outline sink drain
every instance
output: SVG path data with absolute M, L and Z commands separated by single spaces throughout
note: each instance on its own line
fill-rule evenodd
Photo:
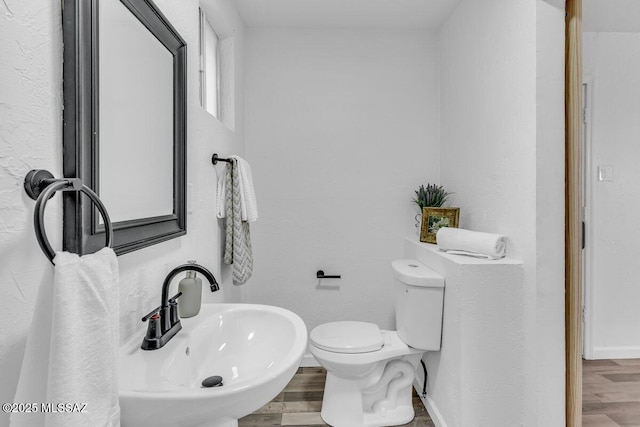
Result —
M 205 378 L 202 382 L 202 387 L 207 388 L 215 387 L 219 387 L 223 386 L 223 378 L 220 376 L 212 376 Z

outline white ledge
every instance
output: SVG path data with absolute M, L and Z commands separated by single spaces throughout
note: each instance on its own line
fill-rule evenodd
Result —
M 421 248 L 456 264 L 461 265 L 521 265 L 524 263 L 520 260 L 506 257 L 504 258 L 495 260 L 475 257 L 471 256 L 454 254 L 449 254 L 443 251 L 439 250 L 436 244 L 424 243 L 417 240 L 417 237 L 405 237 L 405 248 L 409 245 L 416 245 L 416 247 Z

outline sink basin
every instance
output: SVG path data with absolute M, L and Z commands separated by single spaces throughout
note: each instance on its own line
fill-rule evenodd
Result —
M 270 401 L 281 392 L 296 372 L 307 345 L 306 324 L 295 314 L 279 307 L 249 304 L 203 304 L 200 314 L 192 318 L 182 319 L 182 330 L 163 347 L 157 350 L 147 351 L 140 349 L 142 335 L 131 340 L 121 348 L 119 361 L 121 421 L 122 427 L 237 427 L 237 419 L 251 413 Z M 223 376 L 223 386 L 203 389 L 201 382 L 211 376 Z

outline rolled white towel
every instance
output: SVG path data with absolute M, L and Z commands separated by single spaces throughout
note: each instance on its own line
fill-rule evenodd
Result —
M 504 258 L 506 251 L 506 236 L 503 235 L 479 232 L 455 228 L 443 227 L 438 230 L 436 237 L 438 248 L 449 253 L 459 254 L 491 259 L 495 259 Z

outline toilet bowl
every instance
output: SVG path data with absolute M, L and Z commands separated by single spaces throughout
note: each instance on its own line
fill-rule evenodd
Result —
M 416 368 L 425 351 L 439 351 L 442 326 L 442 312 L 444 289 L 444 278 L 415 260 L 399 260 L 392 263 L 395 278 L 397 331 L 381 330 L 373 323 L 354 321 L 329 322 L 318 326 L 311 331 L 309 339 L 311 353 L 327 372 L 321 415 L 326 424 L 336 427 L 393 426 L 409 423 L 414 417 L 411 393 Z
M 402 425 L 410 422 L 414 416 L 411 395 L 411 388 L 415 370 L 424 352 L 410 347 L 400 339 L 396 331 L 377 330 L 381 340 L 381 347 L 376 350 L 359 353 L 354 352 L 344 353 L 319 348 L 316 341 L 311 342 L 311 352 L 316 359 L 327 371 L 321 415 L 325 422 L 333 427 L 382 426 Z M 350 327 L 353 322 L 333 322 L 321 326 L 345 327 L 345 335 L 349 334 Z

